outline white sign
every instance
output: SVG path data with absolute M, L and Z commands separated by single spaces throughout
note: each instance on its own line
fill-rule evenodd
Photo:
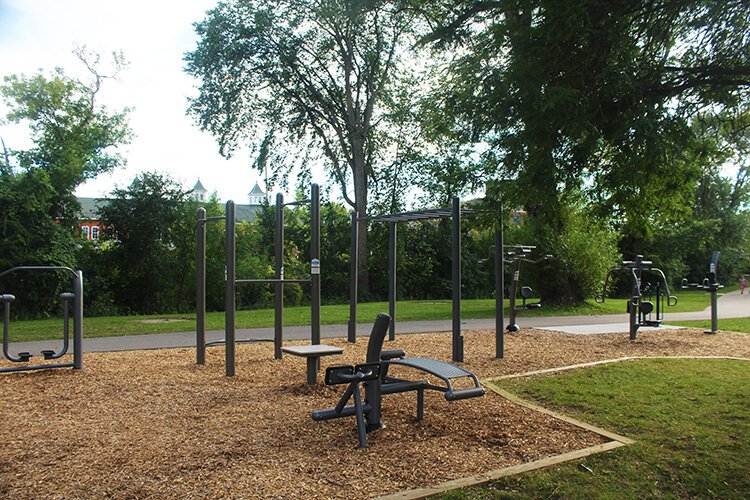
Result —
M 317 259 L 313 259 L 311 262 L 311 274 L 314 275 L 319 275 L 320 273 L 320 261 Z

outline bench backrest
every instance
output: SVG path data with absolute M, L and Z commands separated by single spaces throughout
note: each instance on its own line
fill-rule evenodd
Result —
M 380 357 L 383 347 L 385 337 L 387 333 L 391 318 L 389 315 L 383 313 L 379 313 L 373 326 L 370 336 L 367 350 L 366 363 L 376 363 L 380 362 Z

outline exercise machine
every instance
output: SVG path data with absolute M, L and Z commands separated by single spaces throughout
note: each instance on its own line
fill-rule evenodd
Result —
M 533 290 L 527 286 L 520 286 L 520 270 L 522 262 L 537 263 L 552 258 L 549 254 L 535 260 L 530 258 L 530 255 L 536 246 L 514 245 L 508 245 L 505 247 L 513 249 L 507 252 L 504 262 L 513 264 L 513 277 L 509 297 L 509 310 L 510 318 L 506 330 L 510 332 L 516 332 L 521 329 L 516 322 L 517 313 L 525 310 L 534 309 L 541 307 L 541 302 L 528 303 L 527 300 L 533 296 Z M 517 295 L 522 299 L 522 305 L 518 308 L 516 304 Z
M 604 303 L 610 277 L 616 273 L 626 273 L 631 279 L 631 295 L 626 307 L 629 314 L 629 337 L 632 342 L 636 339 L 638 329 L 643 326 L 659 327 L 663 318 L 664 302 L 665 298 L 668 306 L 677 306 L 677 297 L 670 294 L 666 277 L 661 269 L 654 266 L 652 261 L 644 260 L 643 255 L 637 255 L 634 261 L 621 261 L 620 266 L 610 269 L 606 277 L 602 293 L 595 297 L 596 303 Z M 647 276 L 653 276 L 657 280 L 655 286 L 643 279 Z M 655 301 L 648 300 L 648 294 L 653 294 Z
M 352 416 L 356 416 L 359 442 L 360 447 L 367 447 L 366 433 L 384 428 L 381 417 L 383 395 L 417 391 L 417 417 L 420 422 L 424 417 L 424 390 L 435 390 L 443 393 L 446 400 L 453 401 L 483 396 L 485 391 L 474 374 L 461 367 L 438 360 L 426 358 L 407 358 L 401 349 L 383 350 L 383 345 L 391 319 L 387 314 L 378 314 L 369 339 L 365 364 L 347 365 L 329 367 L 326 371 L 326 385 L 349 384 L 335 408 L 311 412 L 311 418 L 316 421 L 328 420 Z M 388 370 L 392 367 L 407 367 L 432 376 L 442 381 L 443 385 L 436 385 L 423 380 L 408 380 L 389 375 Z M 470 386 L 463 388 L 455 388 L 453 382 L 468 379 Z M 361 401 L 361 385 L 364 385 L 365 401 Z M 347 404 L 353 397 L 353 404 Z
M 58 359 L 67 354 L 70 344 L 70 321 L 72 315 L 73 325 L 73 362 L 13 366 L 0 369 L 0 373 L 7 372 L 25 371 L 56 368 L 72 368 L 76 370 L 83 370 L 83 276 L 81 271 L 62 266 L 18 266 L 0 273 L 0 279 L 7 275 L 18 272 L 37 271 L 63 271 L 72 275 L 72 284 L 73 292 L 65 292 L 59 295 L 63 305 L 63 334 L 62 345 L 59 350 L 42 350 L 41 354 L 45 360 L 53 360 Z M 29 352 L 20 352 L 15 355 L 10 353 L 10 339 L 9 325 L 11 304 L 16 298 L 13 294 L 1 293 L 0 298 L 3 308 L 3 354 L 6 359 L 14 363 L 29 363 L 33 355 Z
M 237 279 L 236 274 L 236 204 L 230 199 L 226 204 L 224 216 L 207 217 L 204 208 L 198 208 L 196 229 L 197 241 L 197 260 L 196 273 L 197 277 L 196 322 L 196 354 L 197 364 L 205 364 L 205 349 L 207 345 L 205 338 L 205 328 L 206 290 L 205 284 L 206 242 L 206 223 L 214 221 L 225 221 L 226 227 L 225 271 L 225 339 L 219 342 L 225 344 L 225 356 L 226 376 L 235 376 L 235 360 L 236 328 L 235 324 L 236 306 L 236 284 L 274 284 L 274 359 L 282 359 L 283 333 L 283 299 L 284 285 L 291 283 L 311 283 L 311 341 L 313 345 L 320 344 L 320 307 L 321 299 L 320 276 L 320 193 L 318 184 L 312 184 L 310 198 L 285 203 L 282 193 L 276 194 L 275 229 L 275 276 L 271 278 L 249 279 Z M 311 217 L 311 257 L 310 276 L 306 278 L 288 278 L 284 276 L 284 208 L 310 203 Z M 262 340 L 249 339 L 250 343 Z
M 687 278 L 683 278 L 681 284 L 681 289 L 702 289 L 710 293 L 711 299 L 711 326 L 709 330 L 703 330 L 707 334 L 714 334 L 718 333 L 718 290 L 724 287 L 718 282 L 717 271 L 717 265 L 720 252 L 715 250 L 711 260 L 707 277 L 700 283 L 689 283 Z

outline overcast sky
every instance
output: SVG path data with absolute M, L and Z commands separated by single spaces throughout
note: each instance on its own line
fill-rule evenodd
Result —
M 203 19 L 205 12 L 217 4 L 216 0 L 130 0 L 126 2 L 106 0 L 0 0 L 0 76 L 23 73 L 27 75 L 61 66 L 69 76 L 85 77 L 85 70 L 72 53 L 74 47 L 85 45 L 88 49 L 104 54 L 121 50 L 130 64 L 119 76 L 117 81 L 106 81 L 99 101 L 110 109 L 132 108 L 129 121 L 135 135 L 131 144 L 120 149 L 128 166 L 88 182 L 77 190 L 77 195 L 96 197 L 108 194 L 116 184 L 125 188 L 140 171 L 164 171 L 187 188 L 192 188 L 198 178 L 209 191 L 217 191 L 222 200 L 233 199 L 240 203 L 247 203 L 247 194 L 257 180 L 264 187 L 258 173 L 250 170 L 248 154 L 240 152 L 230 161 L 219 156 L 216 142 L 210 134 L 200 131 L 186 115 L 187 96 L 197 94 L 195 81 L 183 72 L 183 54 L 195 47 L 197 39 L 192 24 Z M 9 148 L 27 147 L 28 130 L 0 123 L 0 133 Z M 5 108 L 0 107 L 4 117 Z

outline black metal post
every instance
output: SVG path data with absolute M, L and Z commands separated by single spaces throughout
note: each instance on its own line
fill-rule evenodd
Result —
M 206 295 L 205 285 L 206 273 L 205 269 L 206 263 L 205 247 L 206 241 L 206 209 L 202 207 L 197 210 L 196 239 L 196 328 L 196 360 L 197 364 L 201 365 L 205 364 L 205 323 Z
M 277 192 L 276 199 L 276 205 L 275 256 L 275 278 L 279 280 L 284 279 L 284 267 L 283 263 L 284 249 L 284 209 L 283 194 Z M 274 310 L 275 314 L 274 329 L 274 355 L 275 359 L 282 359 L 283 330 L 283 309 L 284 303 L 283 298 L 284 286 L 282 282 L 276 282 L 274 285 Z
M 519 330 L 519 327 L 516 322 L 516 297 L 518 293 L 518 288 L 520 277 L 521 256 L 518 254 L 518 249 L 514 259 L 513 275 L 511 287 L 509 293 L 509 323 L 507 327 L 507 331 L 515 332 Z
M 320 317 L 321 297 L 321 285 L 320 238 L 320 193 L 318 184 L 313 183 L 311 186 L 311 206 L 310 210 L 311 216 L 311 274 L 310 278 L 311 282 L 311 344 L 320 344 L 321 338 L 321 321 Z
M 500 225 L 495 234 L 495 260 L 494 264 L 495 270 L 495 302 L 496 312 L 495 331 L 496 353 L 496 359 L 504 359 L 504 276 L 503 253 L 503 229 L 502 212 L 501 210 Z
M 235 327 L 235 312 L 236 304 L 235 300 L 236 276 L 236 240 L 235 227 L 236 213 L 234 201 L 230 200 L 226 204 L 226 235 L 225 304 L 225 355 L 226 377 L 235 376 L 235 340 L 236 336 Z
M 714 334 L 718 333 L 718 290 L 721 286 L 718 281 L 718 259 L 720 255 L 720 251 L 714 251 L 711 262 L 709 266 L 708 281 L 709 281 L 708 285 L 709 289 L 711 306 L 711 326 L 710 330 L 704 330 L 704 333 L 710 334 Z
M 655 288 L 655 306 L 656 320 L 658 321 L 662 319 L 662 313 L 663 315 L 661 304 L 663 295 L 661 289 L 661 283 L 657 281 Z
M 452 209 L 452 279 L 453 283 L 452 304 L 452 358 L 454 362 L 463 362 L 464 356 L 464 352 L 463 337 L 461 329 L 461 220 L 461 215 L 459 198 L 453 198 Z
M 637 317 L 639 308 L 639 304 L 640 298 L 636 296 L 632 296 L 629 305 L 629 338 L 631 341 L 635 341 L 637 337 L 638 324 Z
M 83 370 L 83 296 L 84 292 L 83 275 L 81 270 L 75 271 L 74 286 L 74 335 L 73 339 L 74 343 L 74 355 L 73 369 L 78 370 Z
M 389 328 L 389 340 L 395 340 L 396 308 L 396 292 L 397 288 L 396 283 L 397 276 L 396 272 L 397 258 L 397 222 L 389 222 L 389 248 L 388 252 L 389 258 L 388 262 L 389 294 L 389 314 L 391 317 L 391 322 Z
M 357 313 L 358 261 L 357 255 L 358 251 L 358 228 L 357 226 L 358 222 L 357 211 L 351 212 L 351 225 L 352 223 L 351 236 L 350 265 L 350 311 L 348 327 L 348 342 L 352 343 L 356 343 Z

